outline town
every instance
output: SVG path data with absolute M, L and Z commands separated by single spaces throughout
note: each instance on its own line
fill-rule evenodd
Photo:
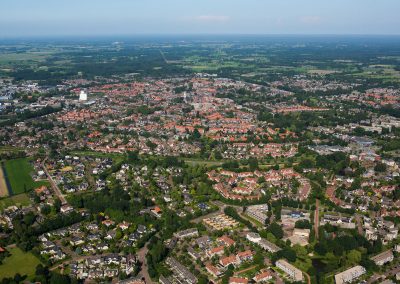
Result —
M 347 80 L 336 71 L 308 69 L 304 72 L 278 72 L 267 81 L 243 67 L 241 76 L 221 70 L 183 73 L 174 70 L 158 76 L 155 67 L 144 74 L 121 73 L 110 75 L 67 77 L 54 84 L 40 79 L 18 79 L 7 76 L 0 76 L 0 275 L 1 283 L 200 283 L 242 284 L 249 283 L 399 283 L 400 279 L 400 100 L 399 81 L 380 85 L 367 79 Z M 168 68 L 186 59 L 168 60 L 172 53 L 160 51 Z

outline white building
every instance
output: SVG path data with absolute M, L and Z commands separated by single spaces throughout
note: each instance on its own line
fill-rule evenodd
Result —
M 83 90 L 81 90 L 79 96 L 79 101 L 87 101 L 88 98 L 87 93 Z
M 358 265 L 351 268 L 340 273 L 335 275 L 335 283 L 338 284 L 348 283 L 352 282 L 357 278 L 361 276 L 366 273 L 366 271 L 364 267 Z
M 302 271 L 292 265 L 285 260 L 283 259 L 276 261 L 276 266 L 280 269 L 284 271 L 285 273 L 289 275 L 289 277 L 295 281 L 303 281 L 303 276 Z

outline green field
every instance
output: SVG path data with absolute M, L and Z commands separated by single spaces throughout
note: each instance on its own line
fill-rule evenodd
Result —
M 4 167 L 6 171 L 7 176 L 10 183 L 13 194 L 17 195 L 31 190 L 39 186 L 49 184 L 46 182 L 34 182 L 30 174 L 33 172 L 33 168 L 29 162 L 27 158 L 21 158 L 19 159 L 9 160 L 4 162 Z
M 16 195 L 9 197 L 1 198 L 0 201 L 0 211 L 1 211 L 10 206 L 14 206 L 12 205 L 19 206 L 28 206 L 30 203 L 31 202 L 27 194 L 18 194 L 20 195 Z
M 6 258 L 0 266 L 0 278 L 10 277 L 14 277 L 15 274 L 18 273 L 22 275 L 27 275 L 28 278 L 34 276 L 35 271 L 36 267 L 40 262 L 38 258 L 31 253 L 25 253 L 17 247 L 9 249 L 11 256 Z

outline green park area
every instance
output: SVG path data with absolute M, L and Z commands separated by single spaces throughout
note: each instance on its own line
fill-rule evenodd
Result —
M 11 255 L 3 260 L 3 262 L 0 266 L 0 278 L 14 277 L 15 274 L 18 273 L 23 276 L 23 275 L 27 275 L 29 278 L 34 276 L 36 267 L 40 262 L 38 258 L 31 253 L 27 253 L 23 252 L 20 248 L 16 247 L 9 249 Z

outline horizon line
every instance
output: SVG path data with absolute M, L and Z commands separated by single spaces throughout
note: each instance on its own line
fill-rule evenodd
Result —
M 48 39 L 55 38 L 59 39 L 66 38 L 98 38 L 121 37 L 163 37 L 184 36 L 188 36 L 192 37 L 199 36 L 251 36 L 268 37 L 281 36 L 296 37 L 300 36 L 309 37 L 327 36 L 358 37 L 400 37 L 400 33 L 398 34 L 378 34 L 356 33 L 135 33 L 131 34 L 73 34 L 57 35 L 53 34 L 43 35 L 23 35 L 13 36 L 15 35 L 7 36 L 9 35 L 4 36 L 0 35 L 0 40 L 8 39 Z

